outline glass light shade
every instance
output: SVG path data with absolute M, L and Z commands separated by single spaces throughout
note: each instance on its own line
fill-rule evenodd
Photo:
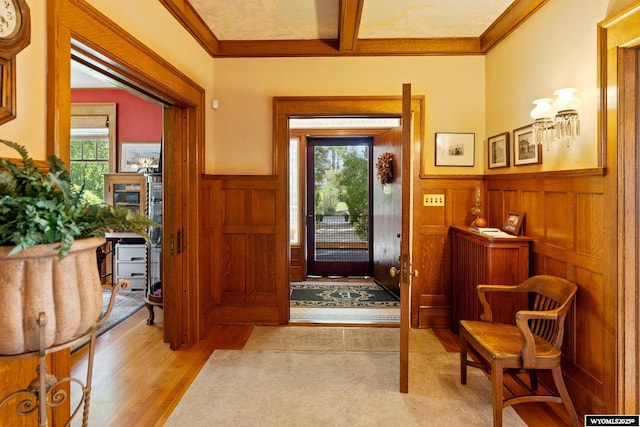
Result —
M 576 110 L 580 107 L 580 101 L 575 95 L 577 90 L 574 88 L 565 88 L 561 89 L 557 89 L 554 93 L 557 97 L 553 104 L 554 109 L 559 112 L 567 111 Z
M 554 109 L 552 108 L 551 103 L 554 100 L 551 98 L 540 98 L 533 101 L 534 106 L 535 105 L 534 109 L 530 112 L 530 116 L 535 120 L 544 119 L 550 119 L 554 117 L 555 113 Z

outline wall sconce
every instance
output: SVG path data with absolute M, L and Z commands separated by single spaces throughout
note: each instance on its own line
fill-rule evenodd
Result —
M 543 143 L 545 144 L 548 150 L 551 143 L 555 137 L 555 122 L 554 120 L 555 112 L 551 105 L 553 98 L 541 98 L 533 101 L 535 108 L 530 112 L 531 117 L 535 120 L 532 126 L 533 128 L 533 139 L 535 143 L 539 145 Z
M 568 147 L 571 141 L 580 134 L 579 118 L 577 110 L 580 106 L 580 100 L 575 96 L 576 88 L 565 88 L 554 91 L 554 93 L 557 97 L 553 104 L 554 109 L 557 111 L 555 118 L 556 138 L 566 142 Z
M 554 93 L 557 97 L 554 102 L 551 98 L 541 98 L 533 101 L 534 107 L 530 114 L 534 121 L 533 126 L 533 137 L 536 144 L 545 144 L 548 150 L 551 142 L 555 140 L 564 141 L 569 147 L 571 140 L 580 135 L 578 109 L 580 105 L 580 100 L 575 96 L 576 88 L 564 88 L 555 91 Z

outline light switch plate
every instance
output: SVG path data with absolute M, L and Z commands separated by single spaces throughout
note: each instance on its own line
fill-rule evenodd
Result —
M 426 206 L 444 206 L 444 194 L 424 194 L 423 197 L 423 205 Z

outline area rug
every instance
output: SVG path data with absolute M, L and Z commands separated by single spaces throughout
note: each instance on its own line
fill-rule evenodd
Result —
M 102 325 L 98 328 L 96 336 L 98 337 L 124 321 L 142 308 L 145 304 L 143 291 L 127 291 L 119 290 L 116 296 L 116 300 L 113 308 L 109 316 Z M 106 311 L 111 295 L 111 290 L 103 290 L 103 307 L 102 312 Z M 88 344 L 88 341 L 76 345 L 72 348 L 72 352 L 76 351 Z
M 292 307 L 331 307 L 368 308 L 386 308 L 399 307 L 399 301 L 382 287 L 373 282 L 366 282 L 306 281 L 304 282 L 295 282 L 290 284 L 290 302 Z
M 459 354 L 446 352 L 431 330 L 417 330 L 418 336 L 412 333 L 411 340 L 409 393 L 399 393 L 399 328 L 358 328 L 285 326 L 281 327 L 256 327 L 243 350 L 215 350 L 166 422 L 164 426 L 201 426 L 222 425 L 245 426 L 420 426 L 492 426 L 490 382 L 479 370 L 470 370 L 466 387 L 459 383 Z M 512 408 L 504 409 L 504 426 L 526 426 Z

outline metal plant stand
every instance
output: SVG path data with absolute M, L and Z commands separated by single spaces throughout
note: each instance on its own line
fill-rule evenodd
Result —
M 38 417 L 38 426 L 44 427 L 48 425 L 47 409 L 57 407 L 65 403 L 70 397 L 63 386 L 69 383 L 69 390 L 74 383 L 80 386 L 82 390 L 82 396 L 76 407 L 72 408 L 70 417 L 64 426 L 69 426 L 76 415 L 82 410 L 82 426 L 88 426 L 93 364 L 97 330 L 109 316 L 115 303 L 116 295 L 120 288 L 125 289 L 129 287 L 129 281 L 123 280 L 115 285 L 112 290 L 108 307 L 93 326 L 83 334 L 63 344 L 46 348 L 45 343 L 45 332 L 47 321 L 45 313 L 41 312 L 37 320 L 39 335 L 39 350 L 32 352 L 14 355 L 0 355 L 0 360 L 14 360 L 31 357 L 37 357 L 37 375 L 25 389 L 13 392 L 0 401 L 0 408 L 17 399 L 16 412 L 19 416 L 28 416 L 37 411 Z M 53 375 L 47 373 L 46 355 L 84 342 L 89 338 L 89 350 L 86 380 L 84 383 L 77 378 L 67 377 L 58 379 Z

